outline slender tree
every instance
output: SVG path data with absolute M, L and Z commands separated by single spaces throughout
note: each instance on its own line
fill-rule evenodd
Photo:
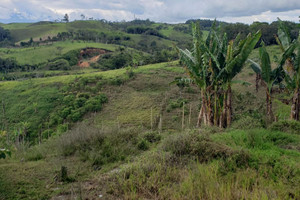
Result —
M 280 66 L 284 67 L 286 74 L 285 79 L 287 87 L 293 94 L 291 110 L 290 119 L 295 120 L 300 120 L 300 113 L 299 115 L 300 109 L 300 39 L 299 35 L 297 40 L 292 41 L 290 32 L 287 26 L 278 18 L 279 23 L 278 36 L 276 36 L 277 43 L 278 43 L 283 53 L 280 63 Z
M 257 63 L 252 60 L 248 59 L 251 63 L 250 65 L 254 72 L 261 78 L 263 82 L 266 87 L 266 107 L 267 111 L 266 114 L 269 119 L 270 122 L 274 121 L 274 115 L 272 109 L 272 88 L 275 84 L 279 84 L 284 80 L 285 74 L 285 73 L 281 65 L 277 66 L 276 68 L 272 70 L 271 65 L 270 57 L 268 53 L 264 44 L 265 43 L 262 43 L 262 47 L 260 47 L 259 52 L 260 64 Z

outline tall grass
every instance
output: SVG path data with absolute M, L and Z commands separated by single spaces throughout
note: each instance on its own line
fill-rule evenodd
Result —
M 288 135 L 287 133 L 267 131 L 263 129 L 258 129 L 253 131 L 232 131 L 220 134 L 216 133 L 212 135 L 203 135 L 193 132 L 177 134 L 166 137 L 158 149 L 149 152 L 133 164 L 127 165 L 118 173 L 112 175 L 106 183 L 108 185 L 107 192 L 112 198 L 133 199 L 296 199 L 300 197 L 300 191 L 297 189 L 300 184 L 300 176 L 299 165 L 300 153 L 296 151 L 284 149 L 282 145 L 289 144 L 299 144 L 299 137 L 296 135 Z

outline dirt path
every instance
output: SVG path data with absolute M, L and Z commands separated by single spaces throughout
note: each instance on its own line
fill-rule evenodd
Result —
M 87 61 L 81 62 L 79 66 L 83 68 L 89 67 L 91 63 L 95 63 L 99 60 L 101 55 L 96 55 L 98 56 L 95 56 L 91 58 Z

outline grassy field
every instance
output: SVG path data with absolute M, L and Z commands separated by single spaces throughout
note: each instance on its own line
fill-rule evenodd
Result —
M 299 149 L 300 139 L 297 133 L 298 124 L 284 132 L 280 132 L 285 125 L 278 124 L 267 129 L 263 128 L 263 110 L 259 107 L 264 105 L 264 90 L 256 94 L 254 85 L 246 86 L 234 85 L 234 97 L 243 101 L 234 101 L 234 113 L 240 117 L 235 118 L 231 129 L 223 130 L 211 128 L 194 129 L 198 115 L 199 99 L 198 89 L 192 86 L 181 90 L 175 85 L 168 85 L 175 77 L 183 75 L 184 70 L 175 62 L 143 66 L 133 69 L 133 78 L 127 78 L 128 68 L 103 72 L 86 73 L 81 75 L 70 75 L 19 81 L 0 82 L 0 91 L 1 97 L 5 96 L 7 122 L 17 127 L 20 122 L 40 123 L 59 108 L 60 100 L 72 91 L 76 95 L 102 92 L 109 99 L 100 112 L 88 112 L 80 122 L 72 123 L 69 131 L 61 136 L 61 127 L 56 129 L 56 133 L 49 140 L 43 139 L 42 144 L 30 148 L 21 144 L 14 149 L 12 159 L 0 160 L 0 199 L 16 199 L 85 198 L 92 199 L 102 195 L 104 199 L 234 199 L 296 199 L 300 196 L 298 188 L 300 178 L 299 168 L 300 158 Z M 247 66 L 239 77 L 247 77 L 249 73 Z M 62 167 L 67 167 L 67 176 L 63 178 L 61 173 Z M 275 107 L 276 111 L 287 114 L 289 110 Z M 183 108 L 185 113 L 184 130 L 182 130 L 182 112 Z M 252 74 L 247 80 L 252 83 L 256 80 Z M 74 90 L 68 86 L 78 84 L 78 89 Z M 255 105 L 251 106 L 251 101 L 257 101 Z M 101 83 L 99 88 L 94 80 Z M 82 81 L 88 82 L 81 86 Z M 185 101 L 185 110 L 182 106 Z
M 1 48 L 0 51 L 0 56 L 4 58 L 15 58 L 19 64 L 23 65 L 24 64 L 30 64 L 32 65 L 42 63 L 60 56 L 72 50 L 79 49 L 81 49 L 89 47 L 105 49 L 108 50 L 113 51 L 119 46 L 115 45 L 98 43 L 86 42 L 77 42 L 65 41 L 63 42 L 56 42 L 52 44 L 37 47 L 19 48 Z
M 108 29 L 103 23 L 94 21 L 74 21 L 76 22 L 66 23 L 57 23 L 49 22 L 27 23 L 18 23 L 6 24 L 2 25 L 2 27 L 11 31 L 12 35 L 13 38 L 15 42 L 26 41 L 28 41 L 31 37 L 38 41 L 40 39 L 38 38 L 47 39 L 48 36 L 52 37 L 57 35 L 58 33 L 62 32 L 66 32 L 70 31 L 87 29 L 91 30 L 100 30 L 107 33 Z

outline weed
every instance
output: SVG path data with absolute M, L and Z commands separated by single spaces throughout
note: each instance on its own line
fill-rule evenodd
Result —
M 276 131 L 280 131 L 289 133 L 294 134 L 300 134 L 300 122 L 298 122 L 294 120 L 281 120 L 283 121 L 275 122 L 268 128 L 271 130 Z

